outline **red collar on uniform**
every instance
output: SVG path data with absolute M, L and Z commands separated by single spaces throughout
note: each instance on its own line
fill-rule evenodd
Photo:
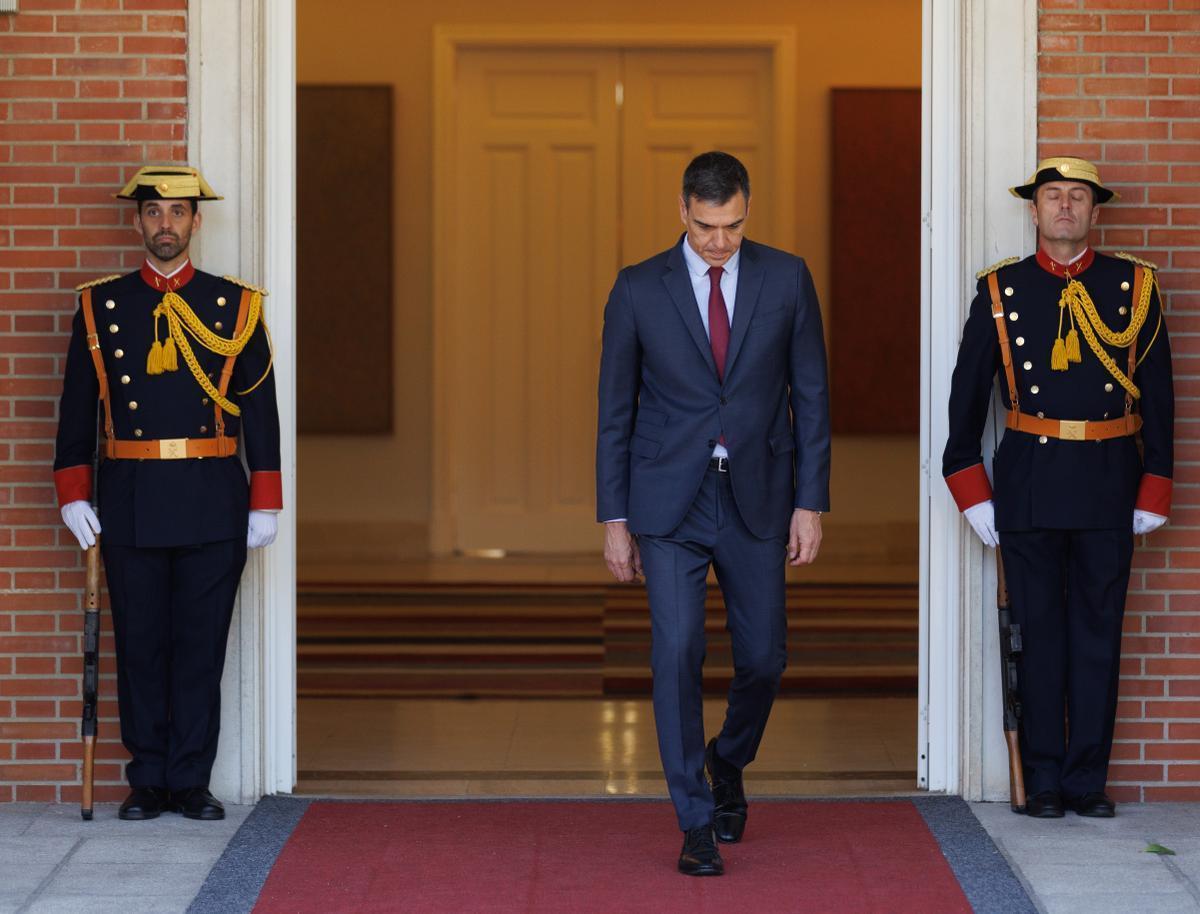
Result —
M 182 268 L 170 277 L 165 277 L 152 267 L 148 261 L 144 262 L 140 270 L 140 275 L 146 284 L 159 291 L 175 291 L 187 284 L 193 277 L 196 271 L 189 258 Z
M 1081 273 L 1088 269 L 1095 259 L 1095 252 L 1089 246 L 1082 256 L 1074 262 L 1066 266 L 1056 261 L 1039 248 L 1036 254 L 1037 263 L 1046 271 L 1058 277 L 1068 279 Z

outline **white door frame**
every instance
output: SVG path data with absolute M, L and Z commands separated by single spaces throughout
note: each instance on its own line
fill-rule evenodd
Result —
M 188 4 L 188 157 L 226 199 L 204 206 L 204 225 L 194 246 L 197 263 L 213 272 L 239 275 L 270 290 L 263 310 L 271 331 L 281 428 L 283 499 L 278 538 L 271 547 L 250 553 L 230 636 L 222 692 L 222 736 L 212 784 L 215 793 L 236 802 L 252 802 L 265 794 L 290 792 L 295 786 L 295 612 L 296 448 L 295 399 L 295 12 L 292 0 L 207 0 Z
M 1037 0 L 923 0 L 922 257 L 920 647 L 918 773 L 920 786 L 977 800 L 1007 796 L 1007 760 L 1000 724 L 998 643 L 994 612 L 995 574 L 991 550 L 985 550 L 964 523 L 941 478 L 940 459 L 946 438 L 950 380 L 962 327 L 974 289 L 973 272 L 1005 256 L 1031 251 L 1033 234 L 1024 208 L 1006 190 L 1024 179 L 1035 164 L 1037 131 Z M 984 440 L 984 452 L 990 469 L 991 440 Z
M 918 768 L 920 786 L 976 799 L 1002 797 L 1007 790 L 1005 753 L 999 726 L 997 638 L 989 611 L 995 582 L 990 558 L 968 531 L 939 477 L 950 377 L 976 269 L 1007 255 L 1031 250 L 1033 237 L 1024 211 L 1005 189 L 1026 176 L 1036 161 L 1037 0 L 923 0 L 922 253 L 920 652 Z M 207 206 L 197 261 L 260 281 L 273 292 L 267 306 L 274 341 L 283 444 L 284 509 L 277 543 L 251 559 L 244 579 L 223 688 L 222 749 L 214 775 L 214 790 L 243 801 L 294 789 L 296 768 L 295 627 L 295 111 L 295 9 L 292 0 L 209 0 L 189 5 L 189 156 L 226 195 L 226 202 Z

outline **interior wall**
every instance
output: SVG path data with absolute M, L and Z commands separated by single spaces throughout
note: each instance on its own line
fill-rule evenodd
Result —
M 389 436 L 302 436 L 298 443 L 298 504 L 302 560 L 322 550 L 344 558 L 349 545 L 358 557 L 382 559 L 397 553 L 420 551 L 430 511 L 431 442 L 432 206 L 432 39 L 434 24 L 537 23 L 597 23 L 596 7 L 565 5 L 556 0 L 510 0 L 502 10 L 486 0 L 444 0 L 436 4 L 382 0 L 344 0 L 338 3 L 297 0 L 297 79 L 305 83 L 385 83 L 393 85 L 395 102 L 394 245 L 395 318 L 394 322 L 395 432 Z M 921 0 L 845 0 L 834 5 L 820 0 L 744 0 L 735 8 L 714 3 L 708 8 L 691 0 L 608 0 L 602 11 L 606 23 L 655 24 L 712 22 L 793 26 L 797 37 L 797 141 L 796 252 L 808 259 L 821 299 L 828 302 L 830 137 L 829 90 L 835 86 L 919 86 Z M 916 521 L 918 490 L 916 437 L 854 438 L 835 441 L 832 524 L 872 522 L 883 516 Z M 337 365 L 298 366 L 298 371 L 320 371 L 337 384 Z M 330 303 L 333 313 L 352 320 L 352 304 Z M 338 187 L 329 187 L 329 205 L 338 206 Z M 674 209 L 674 199 L 654 202 Z M 346 180 L 370 180 L 356 174 Z

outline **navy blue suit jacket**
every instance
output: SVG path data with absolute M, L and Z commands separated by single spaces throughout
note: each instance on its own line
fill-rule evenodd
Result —
M 826 361 L 819 305 L 809 271 L 801 258 L 748 240 L 742 243 L 736 299 L 724 381 L 720 382 L 680 245 L 620 272 L 606 305 L 600 375 L 597 450 L 597 520 L 625 518 L 634 534 L 667 535 L 680 524 L 698 492 L 716 441 L 723 435 L 730 455 L 730 476 L 737 507 L 746 526 L 759 538 L 787 536 L 793 507 L 827 511 L 830 451 Z

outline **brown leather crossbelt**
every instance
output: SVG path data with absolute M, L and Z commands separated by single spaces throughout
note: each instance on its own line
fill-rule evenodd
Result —
M 1055 420 L 1007 410 L 1006 423 L 1008 428 L 1035 435 L 1066 440 L 1094 441 L 1111 439 L 1132 435 L 1142 426 L 1142 417 L 1136 414 L 1129 414 L 1116 419 L 1099 421 L 1077 420 Z
M 105 454 L 108 459 L 176 459 L 231 456 L 237 453 L 237 439 L 229 436 L 194 439 L 183 438 L 148 440 L 130 440 L 108 439 L 105 443 Z

